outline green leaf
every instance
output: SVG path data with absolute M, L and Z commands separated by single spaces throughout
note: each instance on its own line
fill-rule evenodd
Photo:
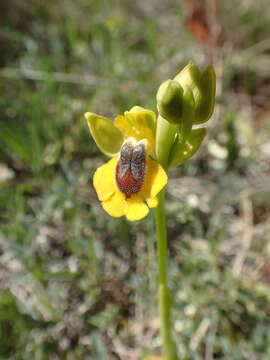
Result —
M 88 112 L 85 115 L 89 128 L 91 134 L 98 147 L 104 154 L 108 156 L 113 157 L 117 155 L 120 149 L 124 139 L 124 135 L 122 133 L 118 128 L 114 126 L 113 122 L 106 118 L 96 114 Z
M 205 136 L 207 131 L 206 128 L 198 128 L 200 129 L 195 129 L 191 130 L 189 137 L 183 142 L 181 138 L 179 136 L 175 143 L 171 152 L 169 164 L 175 166 L 182 164 L 185 162 L 195 154 L 198 150 Z

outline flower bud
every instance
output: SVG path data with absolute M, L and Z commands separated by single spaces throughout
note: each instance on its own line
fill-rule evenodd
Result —
M 182 102 L 183 90 L 180 84 L 176 81 L 169 79 L 162 83 L 159 88 L 157 94 L 157 107 L 160 114 L 163 118 L 170 122 L 175 124 L 180 123 L 182 114 Z
M 188 88 L 192 91 L 195 103 L 195 115 L 194 124 L 201 124 L 207 121 L 211 116 L 213 112 L 215 100 L 216 80 L 214 68 L 211 66 L 206 67 L 202 72 L 199 68 L 190 61 L 186 67 L 173 79 L 178 82 L 184 90 L 188 89 Z

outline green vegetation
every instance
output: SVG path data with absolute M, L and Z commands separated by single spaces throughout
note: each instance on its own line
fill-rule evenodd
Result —
M 136 360 L 145 355 L 159 352 L 158 320 L 156 304 L 152 300 L 156 293 L 156 270 L 153 213 L 141 222 L 129 223 L 122 219 L 112 219 L 102 211 L 91 183 L 93 172 L 104 160 L 90 137 L 83 114 L 92 111 L 111 118 L 136 104 L 154 110 L 154 99 L 159 84 L 184 66 L 191 59 L 205 67 L 211 57 L 217 73 L 218 82 L 216 111 L 208 126 L 208 135 L 198 155 L 186 164 L 172 171 L 167 201 L 171 285 L 174 299 L 172 314 L 174 338 L 181 358 L 187 360 L 268 360 L 270 356 L 270 255 L 269 238 L 270 196 L 269 174 L 270 143 L 269 108 L 270 82 L 270 9 L 269 0 L 249 1 L 227 1 L 218 7 L 215 27 L 220 31 L 217 48 L 198 44 L 186 28 L 184 15 L 186 10 L 180 1 L 76 1 L 20 2 L 3 0 L 0 6 L 0 106 L 1 110 L 0 131 L 0 360 L 104 360 L 123 359 Z

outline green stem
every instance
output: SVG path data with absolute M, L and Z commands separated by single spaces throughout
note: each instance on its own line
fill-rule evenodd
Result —
M 157 123 L 156 144 L 156 154 L 158 162 L 165 168 L 168 166 L 168 162 L 171 148 L 174 141 L 178 125 L 170 123 L 159 115 Z
M 159 269 L 158 282 L 158 293 L 159 309 L 161 325 L 161 329 L 163 348 L 163 360 L 177 360 L 175 348 L 171 335 L 170 307 L 170 295 L 167 283 L 168 274 L 167 273 L 168 259 L 167 238 L 166 221 L 165 217 L 164 200 L 165 191 L 163 189 L 158 196 L 159 200 L 159 204 L 156 208 L 155 217 L 156 221 L 157 243 L 158 271 Z

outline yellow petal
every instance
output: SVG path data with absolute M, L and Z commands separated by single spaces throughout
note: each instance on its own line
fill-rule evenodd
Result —
M 105 164 L 99 167 L 96 171 L 93 178 L 93 184 L 97 193 L 98 197 L 100 201 L 104 201 L 110 198 L 112 195 L 117 189 L 115 183 L 115 169 L 118 158 L 113 158 Z
M 127 208 L 127 202 L 125 198 L 125 195 L 117 191 L 113 196 L 106 201 L 103 201 L 102 204 L 103 209 L 111 216 L 117 218 L 122 216 L 126 214 Z
M 153 198 L 158 194 L 167 183 L 168 179 L 168 177 L 161 165 L 149 158 L 147 162 L 147 167 L 145 180 L 144 185 L 140 193 L 145 199 Z
M 129 112 L 133 112 L 144 111 L 144 110 L 148 111 L 149 110 L 142 108 L 144 107 L 138 106 L 133 106 L 129 111 Z
M 155 136 L 156 122 L 156 118 L 155 113 L 149 110 L 141 108 L 142 107 L 134 106 L 130 111 L 126 111 L 123 116 L 116 117 L 114 124 L 117 127 L 128 137 L 133 137 L 138 141 L 145 138 L 149 141 L 148 142 L 149 151 L 152 155 L 154 151 Z
M 157 197 L 152 197 L 150 198 L 146 198 L 147 206 L 148 204 L 149 208 L 154 208 L 158 205 L 158 201 Z
M 127 209 L 126 216 L 128 220 L 133 221 L 140 220 L 149 214 L 149 210 L 147 206 L 144 202 L 143 199 L 138 196 L 135 195 L 128 199 L 127 200 Z

